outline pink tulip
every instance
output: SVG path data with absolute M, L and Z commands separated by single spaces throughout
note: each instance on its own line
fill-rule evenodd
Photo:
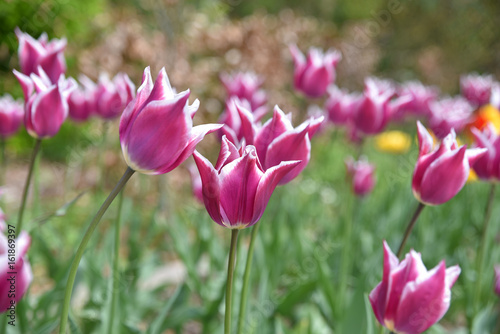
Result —
M 467 124 L 471 122 L 474 109 L 466 100 L 460 97 L 451 98 L 447 97 L 437 101 L 434 101 L 429 104 L 431 112 L 429 123 L 431 129 L 438 138 L 442 139 L 453 129 L 457 132 L 461 132 Z
M 227 92 L 229 99 L 232 97 L 236 97 L 242 100 L 247 100 L 250 105 L 250 110 L 254 112 L 261 107 L 264 106 L 267 101 L 266 93 L 261 89 L 264 79 L 252 72 L 238 72 L 231 75 L 223 73 L 219 76 Z
M 489 122 L 488 125 L 481 131 L 475 128 L 472 129 L 472 133 L 475 138 L 475 147 L 487 149 L 487 153 L 480 157 L 473 166 L 473 168 L 479 178 L 492 181 L 500 181 L 500 136 L 497 135 L 495 127 Z
M 96 113 L 105 120 L 109 120 L 118 117 L 124 109 L 132 100 L 134 96 L 135 85 L 132 83 L 127 75 L 123 73 L 118 73 L 111 82 L 107 74 L 101 74 L 95 93 Z
M 380 323 L 391 331 L 403 334 L 421 334 L 442 318 L 449 308 L 451 297 L 451 289 L 460 274 L 461 270 L 458 265 L 446 268 L 444 259 L 436 267 L 428 271 L 421 259 L 421 254 L 411 250 L 400 263 L 384 240 L 384 265 L 382 281 L 370 292 L 369 299 L 376 317 Z
M 335 86 L 331 86 L 328 91 L 328 98 L 325 104 L 325 108 L 328 112 L 328 119 L 334 124 L 339 125 L 346 124 L 352 121 L 352 117 L 357 110 L 360 104 L 361 100 L 361 95 L 354 93 L 349 94 L 346 90 L 341 90 Z
M 495 266 L 495 292 L 499 297 L 500 295 L 500 266 Z
M 9 241 L 14 239 L 9 239 L 2 233 L 0 233 L 0 312 L 6 312 L 13 302 L 17 303 L 25 294 L 33 278 L 31 268 L 26 255 L 30 245 L 31 240 L 28 234 L 24 231 L 22 231 L 17 238 L 14 243 L 10 243 Z M 15 283 L 15 296 L 10 297 L 9 290 L 12 290 L 11 283 Z M 13 249 L 9 247 L 15 244 L 15 256 L 12 257 L 12 253 L 8 252 Z M 13 272 L 16 274 L 11 274 Z M 14 279 L 10 281 L 13 277 Z
M 66 40 L 64 39 L 59 40 L 55 39 L 48 41 L 47 33 L 43 33 L 38 40 L 35 39 L 27 33 L 23 33 L 19 28 L 16 28 L 15 32 L 19 41 L 19 47 L 18 51 L 21 70 L 22 74 L 29 75 L 32 73 L 36 74 L 40 76 L 39 68 L 42 68 L 49 78 L 52 83 L 56 83 L 59 79 L 60 75 L 66 73 L 66 66 L 63 52 L 66 46 Z
M 24 115 L 23 103 L 19 101 L 15 100 L 8 94 L 7 94 L 0 98 L 0 137 L 4 139 L 11 136 L 17 132 L 21 125 Z
M 120 138 L 123 153 L 128 166 L 136 171 L 146 174 L 162 174 L 171 171 L 188 158 L 193 152 L 197 144 L 203 139 L 205 135 L 221 128 L 222 124 L 207 124 L 193 127 L 192 120 L 199 106 L 198 99 L 191 105 L 187 104 L 191 91 L 187 90 L 175 95 L 169 81 L 165 69 L 161 69 L 154 85 L 151 76 L 149 66 L 144 72 L 141 86 L 138 88 L 136 97 L 129 103 L 122 114 L 119 128 Z
M 399 90 L 398 96 L 408 96 L 408 101 L 401 106 L 394 118 L 399 119 L 403 118 L 406 113 L 418 116 L 422 116 L 426 117 L 430 115 L 430 103 L 436 100 L 439 95 L 439 90 L 433 86 L 426 86 L 418 81 L 410 81 L 403 84 Z
M 69 109 L 69 117 L 73 120 L 77 122 L 81 122 L 85 121 L 96 112 L 97 108 L 96 103 L 96 98 L 95 98 L 97 86 L 93 81 L 86 76 L 82 75 L 79 79 L 81 85 L 80 85 L 73 91 L 69 97 L 68 101 Z
M 308 53 L 307 58 L 301 52 L 296 45 L 290 45 L 290 50 L 295 64 L 294 77 L 294 88 L 298 91 L 304 93 L 306 97 L 315 98 L 322 97 L 327 91 L 327 87 L 335 81 L 336 75 L 336 67 L 342 56 L 340 52 L 332 49 L 324 53 L 319 49 L 315 48 L 311 48 Z
M 71 78 L 65 79 L 63 74 L 56 83 L 52 83 L 43 70 L 39 68 L 40 75 L 32 74 L 27 76 L 15 70 L 14 72 L 22 87 L 24 93 L 25 103 L 25 126 L 29 134 L 34 137 L 39 139 L 52 137 L 57 134 L 61 126 L 67 117 L 69 108 L 67 101 L 68 97 L 77 85 L 75 80 Z
M 470 167 L 473 163 L 486 153 L 486 149 L 477 148 L 475 149 L 466 149 L 466 145 L 459 147 L 456 141 L 455 132 L 452 130 L 443 140 L 439 147 L 433 150 L 433 139 L 429 133 L 421 123 L 417 121 L 419 145 L 419 155 L 413 175 L 412 188 L 414 196 L 421 202 L 428 205 L 439 205 L 445 203 L 456 195 L 462 188 L 465 184 L 469 175 Z
M 368 195 L 372 191 L 375 184 L 375 180 L 374 176 L 375 166 L 371 164 L 367 161 L 363 159 L 356 161 L 351 157 L 345 160 L 347 176 L 351 183 L 353 192 L 358 196 L 363 196 Z
M 290 115 L 285 115 L 279 107 L 275 105 L 273 116 L 260 128 L 256 129 L 253 141 L 247 140 L 247 143 L 255 145 L 260 162 L 265 170 L 278 165 L 283 161 L 296 160 L 301 160 L 300 164 L 281 179 L 280 184 L 284 184 L 289 182 L 299 175 L 307 165 L 310 159 L 311 144 L 310 139 L 320 127 L 325 117 L 311 118 L 294 129 L 290 119 Z M 248 123 L 248 117 L 244 117 L 242 113 L 242 122 Z M 246 128 L 251 128 L 248 124 Z
M 255 147 L 250 145 L 238 150 L 224 135 L 218 160 L 215 167 L 204 157 L 195 151 L 193 155 L 201 176 L 204 202 L 207 210 L 212 219 L 220 225 L 233 229 L 240 229 L 254 225 L 261 217 L 273 191 L 283 177 L 298 165 L 300 161 L 283 161 L 277 166 L 264 170 L 259 161 Z
M 491 93 L 491 89 L 494 82 L 493 76 L 489 75 L 480 75 L 476 73 L 461 76 L 460 81 L 461 93 L 472 105 L 476 106 L 481 106 L 488 103 L 490 99 Z

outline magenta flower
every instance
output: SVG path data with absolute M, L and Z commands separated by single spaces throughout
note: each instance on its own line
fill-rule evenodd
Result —
M 475 149 L 466 149 L 466 145 L 459 147 L 456 141 L 455 132 L 452 130 L 443 140 L 439 147 L 433 150 L 433 140 L 430 134 L 420 122 L 417 121 L 419 145 L 419 155 L 413 175 L 412 188 L 414 196 L 421 202 L 428 205 L 439 205 L 445 203 L 456 195 L 462 188 L 465 184 L 469 175 L 470 167 L 476 160 L 486 153 L 486 149 L 477 148 Z
M 433 86 L 426 86 L 418 81 L 409 81 L 402 85 L 399 90 L 398 95 L 402 97 L 404 96 L 408 97 L 408 101 L 401 105 L 394 118 L 399 119 L 403 118 L 406 113 L 413 115 L 426 117 L 430 115 L 431 112 L 430 107 L 430 103 L 436 100 L 439 95 L 439 90 Z
M 391 331 L 403 334 L 421 334 L 442 318 L 449 308 L 451 297 L 451 289 L 460 274 L 461 270 L 458 265 L 446 268 L 444 259 L 436 267 L 428 271 L 422 261 L 420 253 L 411 250 L 400 263 L 384 240 L 384 265 L 382 282 L 377 285 L 370 293 L 369 298 L 373 310 L 378 321 Z
M 495 292 L 499 297 L 500 295 L 500 266 L 495 266 Z
M 95 93 L 96 113 L 105 120 L 109 120 L 118 117 L 127 105 L 131 102 L 134 97 L 135 85 L 132 83 L 127 75 L 123 73 L 118 73 L 111 82 L 107 74 L 104 73 L 100 75 L 97 87 Z
M 363 196 L 368 195 L 372 191 L 375 184 L 375 178 L 374 176 L 375 166 L 371 164 L 367 161 L 363 159 L 356 161 L 351 157 L 350 157 L 345 161 L 347 176 L 351 183 L 353 192 L 358 196 Z
M 21 125 L 24 115 L 23 103 L 19 101 L 15 100 L 8 94 L 7 94 L 0 98 L 0 137 L 4 139 L 11 136 L 16 133 L 19 129 Z
M 284 184 L 289 182 L 299 175 L 302 170 L 306 167 L 310 159 L 311 144 L 310 139 L 320 127 L 324 119 L 323 115 L 317 118 L 311 118 L 294 129 L 290 119 L 291 115 L 285 115 L 279 107 L 275 105 L 273 116 L 261 127 L 255 130 L 254 141 L 247 140 L 247 143 L 254 144 L 260 161 L 264 170 L 279 165 L 282 161 L 297 160 L 301 160 L 300 164 L 281 179 L 280 184 Z M 248 123 L 248 118 L 242 117 L 243 123 Z M 246 128 L 250 128 L 249 124 Z
M 9 243 L 7 238 L 4 233 L 0 233 L 0 313 L 9 312 L 9 307 L 12 307 L 13 303 L 17 303 L 25 294 L 33 278 L 31 268 L 26 255 L 30 245 L 31 239 L 25 231 L 22 231 L 17 238 L 14 243 Z M 15 257 L 12 257 L 9 251 L 11 245 L 15 245 Z M 11 284 L 15 284 L 15 296 L 8 292 L 13 289 L 12 288 Z M 15 272 L 17 274 L 11 274 L 11 272 Z
M 477 162 L 472 166 L 478 177 L 484 180 L 495 181 L 500 181 L 500 137 L 497 135 L 495 127 L 489 122 L 482 132 L 475 128 L 471 130 L 476 142 L 475 147 L 487 149 L 487 153 L 477 159 Z
M 119 129 L 121 146 L 126 162 L 134 170 L 146 174 L 162 174 L 171 171 L 188 158 L 193 152 L 197 144 L 203 139 L 205 135 L 221 128 L 222 124 L 207 124 L 193 127 L 192 120 L 199 106 L 198 99 L 191 105 L 187 104 L 191 91 L 187 90 L 175 95 L 169 81 L 165 69 L 161 69 L 154 85 L 151 76 L 149 66 L 144 72 L 141 86 L 137 89 L 137 95 L 128 105 L 122 114 Z
M 204 157 L 195 151 L 193 155 L 201 176 L 204 202 L 210 216 L 217 224 L 233 229 L 240 229 L 254 225 L 261 217 L 266 207 L 272 193 L 280 180 L 300 163 L 299 161 L 283 161 L 277 166 L 264 170 L 259 161 L 255 147 L 250 145 L 238 150 L 227 138 L 223 136 L 221 150 L 215 167 Z
M 69 117 L 73 120 L 77 122 L 81 122 L 85 121 L 96 112 L 97 108 L 96 103 L 96 92 L 97 86 L 92 80 L 82 74 L 79 79 L 80 85 L 73 91 L 69 97 L 68 101 L 69 109 Z
M 39 67 L 40 76 L 32 73 L 29 77 L 15 70 L 14 72 L 22 87 L 25 100 L 25 126 L 29 134 L 34 137 L 39 139 L 52 137 L 57 134 L 61 126 L 67 117 L 69 108 L 67 101 L 70 94 L 77 86 L 76 82 L 73 78 L 65 79 L 63 74 L 56 83 L 52 83 L 43 70 Z
M 430 127 L 438 139 L 442 139 L 453 129 L 457 132 L 461 132 L 467 124 L 471 122 L 474 109 L 466 100 L 460 97 L 451 98 L 447 97 L 440 100 L 434 101 L 429 104 L 431 112 L 429 123 Z
M 337 86 L 332 86 L 328 90 L 328 98 L 325 104 L 325 108 L 328 113 L 328 119 L 334 124 L 339 125 L 346 124 L 352 121 L 352 118 L 359 106 L 361 101 L 361 95 L 354 93 L 349 94 L 346 90 L 340 90 Z
M 48 41 L 48 37 L 46 33 L 43 33 L 38 40 L 35 39 L 27 33 L 23 33 L 19 28 L 16 28 L 15 32 L 19 42 L 19 47 L 18 51 L 21 70 L 23 74 L 28 75 L 34 73 L 40 76 L 39 68 L 42 68 L 49 78 L 52 83 L 56 83 L 59 79 L 60 75 L 66 73 L 66 66 L 63 52 L 66 46 L 66 40 L 64 39 L 59 40 L 55 39 Z
M 490 99 L 492 86 L 494 82 L 493 76 L 489 75 L 480 75 L 476 73 L 472 73 L 470 74 L 461 76 L 460 81 L 461 93 L 472 105 L 476 106 L 481 106 L 488 103 Z
M 250 105 L 250 110 L 254 112 L 261 107 L 264 106 L 267 101 L 266 93 L 261 89 L 264 79 L 252 72 L 238 72 L 231 75 L 224 73 L 219 76 L 227 92 L 229 100 L 232 97 L 236 97 L 242 100 L 247 100 Z
M 307 97 L 314 98 L 322 97 L 327 91 L 327 87 L 335 81 L 336 75 L 336 67 L 342 56 L 340 52 L 332 49 L 324 53 L 320 49 L 314 48 L 309 49 L 307 59 L 295 45 L 290 45 L 290 50 L 295 64 L 294 77 L 294 88 L 307 96 Z

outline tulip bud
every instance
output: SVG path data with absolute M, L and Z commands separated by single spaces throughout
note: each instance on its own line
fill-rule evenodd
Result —
M 82 122 L 87 120 L 91 115 L 95 113 L 97 109 L 95 96 L 97 87 L 95 83 L 90 79 L 82 74 L 79 79 L 81 85 L 80 85 L 73 91 L 69 97 L 68 101 L 69 109 L 69 117 L 73 120 L 77 122 Z
M 69 108 L 67 100 L 71 92 L 76 88 L 77 84 L 73 78 L 65 79 L 63 74 L 56 83 L 52 83 L 43 70 L 44 69 L 38 68 L 39 76 L 33 73 L 29 77 L 15 70 L 14 72 L 22 87 L 24 93 L 25 103 L 25 126 L 29 134 L 34 137 L 40 139 L 53 137 L 59 130 L 61 126 L 67 117 Z
M 236 97 L 242 100 L 247 100 L 250 105 L 249 111 L 256 112 L 256 110 L 264 106 L 267 101 L 266 93 L 260 88 L 264 82 L 263 78 L 252 72 L 238 72 L 231 75 L 224 73 L 220 74 L 220 79 L 226 89 L 229 99 L 232 97 Z
M 375 184 L 375 180 L 374 175 L 375 166 L 371 164 L 367 161 L 363 159 L 356 161 L 351 157 L 350 157 L 345 161 L 347 176 L 351 183 L 353 192 L 358 196 L 363 196 L 368 195 L 372 191 Z
M 103 73 L 99 78 L 99 81 L 95 93 L 96 113 L 105 120 L 109 120 L 118 117 L 124 109 L 132 100 L 134 96 L 135 85 L 132 83 L 127 75 L 123 73 L 118 73 L 111 82 L 107 74 Z
M 499 297 L 500 295 L 500 266 L 495 266 L 495 292 Z
M 419 155 L 413 175 L 412 188 L 414 196 L 421 202 L 428 205 L 437 205 L 445 203 L 456 195 L 462 188 L 465 184 L 469 175 L 470 167 L 476 160 L 486 153 L 486 149 L 466 149 L 466 145 L 459 147 L 456 141 L 455 132 L 452 130 L 443 140 L 437 149 L 433 149 L 433 139 L 429 133 L 421 123 L 417 121 L 419 145 Z
M 325 104 L 325 108 L 328 112 L 328 119 L 334 124 L 339 125 L 346 124 L 351 121 L 354 114 L 357 110 L 361 101 L 361 96 L 356 93 L 349 94 L 346 90 L 341 90 L 335 86 L 331 86 L 328 91 L 328 98 Z
M 474 108 L 464 99 L 460 97 L 452 98 L 448 97 L 440 100 L 431 102 L 430 107 L 431 113 L 429 121 L 430 128 L 439 139 L 443 139 L 452 129 L 460 133 L 464 128 L 470 122 L 473 115 Z
M 22 102 L 15 100 L 8 94 L 7 94 L 0 98 L 0 137 L 4 139 L 16 133 L 21 125 L 24 114 L 23 106 Z
M 35 39 L 27 33 L 23 33 L 19 28 L 16 28 L 15 32 L 19 42 L 19 47 L 18 51 L 21 70 L 22 73 L 29 76 L 32 72 L 40 76 L 39 68 L 42 68 L 52 83 L 56 83 L 59 79 L 60 75 L 66 73 L 66 66 L 63 52 L 66 46 L 66 40 L 64 39 L 59 40 L 55 39 L 49 41 L 46 33 L 42 34 L 38 40 Z
M 446 268 L 444 259 L 436 267 L 428 271 L 422 261 L 420 253 L 411 250 L 400 263 L 384 240 L 384 264 L 382 281 L 370 292 L 369 299 L 373 310 L 378 321 L 389 330 L 397 333 L 412 334 L 421 334 L 442 318 L 449 308 L 451 297 L 451 290 L 461 271 L 459 265 Z
M 130 102 L 122 114 L 119 128 L 120 140 L 124 157 L 129 167 L 144 174 L 162 174 L 171 171 L 188 158 L 193 152 L 197 144 L 203 139 L 205 135 L 221 128 L 222 124 L 207 124 L 193 127 L 192 120 L 199 106 L 198 99 L 191 105 L 187 104 L 190 93 L 189 89 L 176 95 L 173 91 L 164 68 L 160 71 L 156 81 L 153 85 L 149 67 L 144 70 L 142 85 L 138 88 L 136 97 Z
M 479 157 L 473 167 L 478 177 L 484 180 L 496 181 L 500 181 L 500 137 L 496 132 L 495 127 L 490 123 L 482 130 L 482 132 L 475 128 L 471 129 L 472 133 L 475 138 L 475 147 L 487 149 L 487 151 L 483 156 Z
M 202 179 L 203 196 L 206 209 L 213 220 L 220 225 L 232 229 L 240 229 L 254 225 L 261 217 L 273 191 L 283 177 L 298 165 L 300 161 L 283 161 L 278 165 L 264 171 L 258 158 L 255 147 L 250 145 L 238 150 L 224 135 L 218 160 L 215 167 L 204 157 L 195 151 L 193 155 Z
M 460 81 L 460 86 L 462 95 L 474 106 L 481 106 L 488 103 L 490 99 L 492 86 L 494 85 L 494 81 L 493 76 L 489 75 L 480 75 L 476 73 L 461 76 Z
M 297 47 L 296 45 L 290 45 L 290 51 L 291 51 L 295 66 L 294 75 L 294 89 L 303 93 L 308 97 L 313 98 L 317 98 L 322 96 L 327 92 L 327 87 L 335 81 L 336 75 L 336 67 L 342 56 L 340 52 L 332 49 L 324 53 L 320 49 L 312 48 L 308 51 L 307 59 Z

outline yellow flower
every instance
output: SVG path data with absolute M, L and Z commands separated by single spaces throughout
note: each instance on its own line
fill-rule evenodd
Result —
M 395 154 L 406 153 L 409 149 L 411 145 L 411 140 L 410 136 L 403 132 L 399 131 L 387 131 L 375 137 L 375 147 L 379 150 L 385 152 L 393 153 Z

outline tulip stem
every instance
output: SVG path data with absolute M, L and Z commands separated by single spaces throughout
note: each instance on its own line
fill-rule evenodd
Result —
M 474 301 L 473 306 L 474 314 L 477 314 L 479 306 L 480 297 L 481 291 L 482 275 L 484 258 L 487 248 L 488 240 L 487 240 L 489 224 L 492 212 L 493 207 L 493 203 L 495 195 L 496 185 L 494 182 L 491 186 L 485 210 L 482 234 L 481 235 L 480 243 L 476 261 L 477 265 L 477 280 L 475 284 L 476 289 L 474 297 Z
M 108 322 L 108 329 L 106 333 L 111 334 L 113 333 L 114 324 L 114 320 L 118 298 L 118 287 L 120 275 L 119 274 L 119 258 L 120 240 L 121 218 L 121 213 L 123 204 L 124 196 L 124 191 L 121 191 L 118 198 L 118 209 L 117 216 L 115 222 L 114 247 L 113 255 L 112 274 L 112 279 L 111 300 L 109 317 Z
M 71 296 L 75 279 L 79 264 L 88 243 L 93 233 L 105 212 L 118 194 L 124 187 L 127 182 L 134 173 L 135 171 L 128 167 L 124 174 L 104 202 L 90 224 L 77 250 L 70 268 L 68 280 L 66 287 L 65 292 L 61 315 L 59 334 L 64 334 L 67 326 L 68 317 L 71 299 Z
M 420 214 L 426 205 L 420 202 L 407 227 L 400 245 L 397 254 L 397 258 L 400 258 L 407 240 Z
M 22 195 L 20 210 L 18 216 L 17 226 L 16 231 L 16 237 L 21 232 L 23 223 L 23 217 L 25 209 L 29 188 L 33 174 L 34 166 L 35 166 L 36 158 L 40 150 L 42 140 L 38 138 L 35 143 L 30 160 L 28 173 L 26 181 L 24 187 Z
M 237 229 L 233 229 L 231 235 L 231 241 L 229 257 L 228 262 L 228 268 L 226 290 L 225 321 L 224 330 L 224 334 L 231 334 L 231 315 L 232 293 L 233 277 L 234 275 L 235 259 L 237 239 L 239 230 Z
M 250 276 L 253 258 L 254 248 L 260 224 L 260 219 L 252 229 L 251 237 L 249 246 L 247 254 L 247 258 L 245 268 L 241 293 L 240 306 L 238 320 L 237 333 L 239 334 L 243 333 L 243 328 L 245 319 L 247 302 L 249 286 Z

